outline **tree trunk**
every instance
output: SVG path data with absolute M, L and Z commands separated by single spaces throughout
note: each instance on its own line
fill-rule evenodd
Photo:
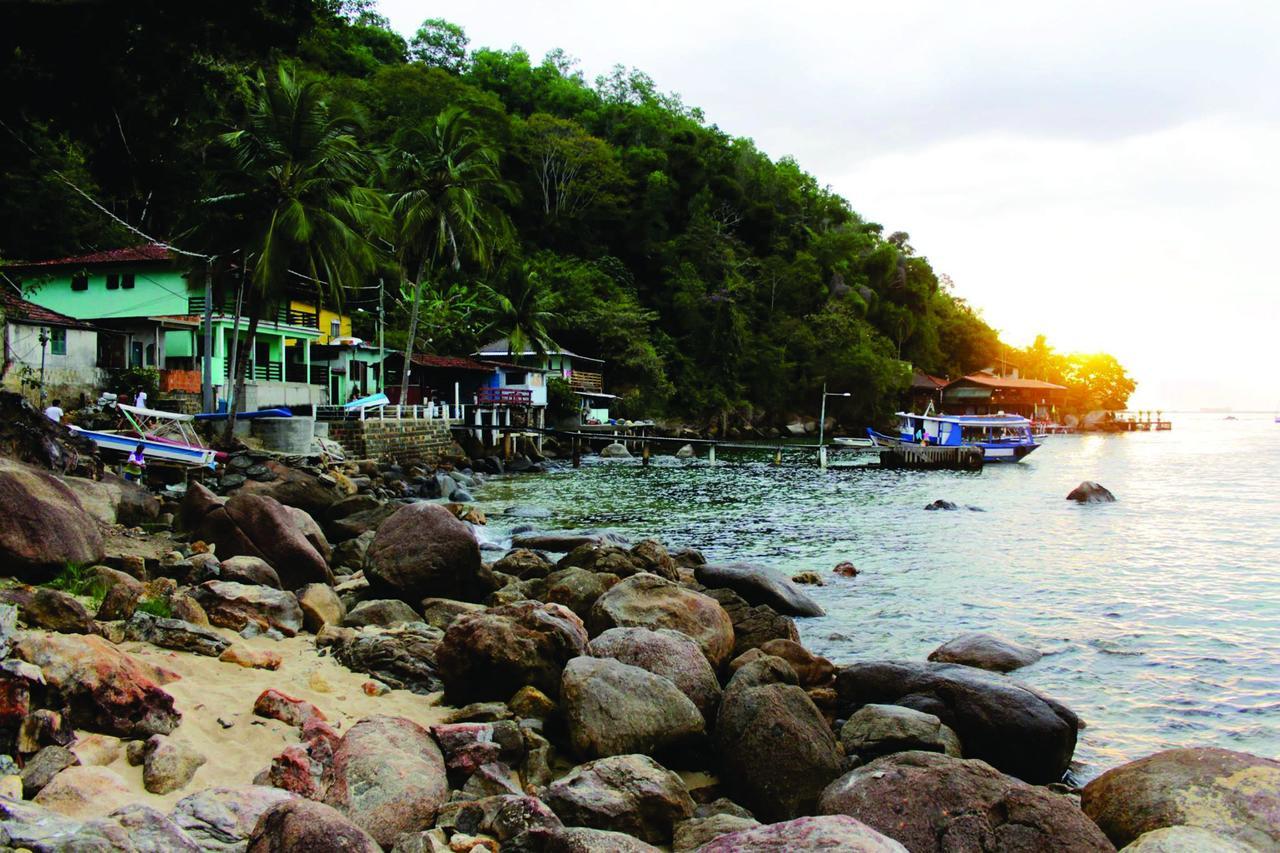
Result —
M 260 301 L 254 298 L 250 303 L 249 323 L 244 344 L 239 348 L 233 372 L 234 386 L 235 390 L 222 439 L 223 446 L 228 448 L 232 446 L 237 413 L 242 409 L 244 394 L 245 376 L 253 348 L 261 313 Z
M 417 280 L 414 284 L 414 295 L 406 343 L 398 403 L 404 406 L 407 402 L 407 393 L 411 371 L 411 361 L 413 353 L 419 318 L 419 310 L 424 282 L 424 277 L 420 268 Z

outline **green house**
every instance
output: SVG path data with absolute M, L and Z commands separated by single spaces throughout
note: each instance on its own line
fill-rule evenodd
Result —
M 202 282 L 192 282 L 183 268 L 162 245 L 147 245 L 42 261 L 6 264 L 2 270 L 11 278 L 18 277 L 30 302 L 77 319 L 90 321 L 99 329 L 97 366 L 105 371 L 136 366 L 159 370 L 161 391 L 199 393 L 202 379 L 204 292 Z M 329 403 L 330 375 L 326 364 L 312 364 L 311 347 L 322 337 L 317 310 L 301 310 L 295 301 L 260 322 L 252 349 L 244 405 L 246 409 L 280 406 L 313 406 Z M 236 320 L 233 304 L 213 306 L 211 360 L 216 395 L 225 399 L 234 341 L 246 344 L 247 319 Z

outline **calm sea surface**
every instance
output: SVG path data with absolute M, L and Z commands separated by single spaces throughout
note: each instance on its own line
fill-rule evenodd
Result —
M 965 631 L 987 630 L 1039 648 L 1048 655 L 1018 677 L 1073 707 L 1087 722 L 1076 755 L 1082 780 L 1129 759 L 1175 745 L 1214 745 L 1280 757 L 1280 426 L 1269 416 L 1176 415 L 1171 433 L 1052 437 L 1022 464 L 989 466 L 980 474 L 833 469 L 821 472 L 812 463 L 774 468 L 760 461 L 681 462 L 665 456 L 644 470 L 637 461 L 585 462 L 581 470 L 491 480 L 478 497 L 491 522 L 481 535 L 500 542 L 513 526 L 530 521 L 500 516 L 511 505 L 545 507 L 554 517 L 532 522 L 539 529 L 605 529 L 701 549 L 711 560 L 756 560 L 790 573 L 815 569 L 827 584 L 811 590 L 830 615 L 798 621 L 805 644 L 839 663 L 875 659 L 924 659 L 935 646 Z M 1064 500 L 1065 493 L 1086 478 L 1111 488 L 1118 503 L 1081 506 Z M 939 497 L 984 511 L 924 512 L 923 505 Z M 853 580 L 830 575 L 830 568 L 847 559 L 863 572 Z

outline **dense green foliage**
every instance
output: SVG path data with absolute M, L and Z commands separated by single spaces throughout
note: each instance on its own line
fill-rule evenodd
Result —
M 1047 344 L 1045 337 L 1041 334 L 1029 347 L 1010 351 L 1009 358 L 1018 364 L 1024 376 L 1065 385 L 1068 389 L 1064 406 L 1069 411 L 1088 412 L 1099 410 L 1122 410 L 1137 384 L 1114 357 L 1105 353 L 1059 353 Z
M 813 411 L 822 385 L 854 392 L 835 413 L 850 420 L 873 421 L 894 407 L 914 367 L 953 376 L 994 363 L 1000 346 L 996 334 L 936 273 L 903 233 L 888 234 L 788 158 L 772 160 L 748 139 L 732 137 L 640 72 L 620 67 L 589 83 L 562 50 L 536 61 L 520 50 L 472 49 L 462 28 L 430 18 L 407 43 L 363 0 L 246 0 L 191 9 L 159 0 L 138 0 L 123 16 L 114 4 L 6 4 L 0 14 L 0 63 L 9 86 L 0 138 L 0 256 L 43 256 L 136 240 L 69 188 L 61 175 L 149 234 L 219 233 L 223 238 L 200 245 L 224 256 L 247 247 L 251 264 L 266 263 L 263 216 L 216 219 L 208 199 L 258 199 L 260 214 L 281 196 L 280 174 L 251 169 L 242 136 L 263 123 L 261 101 L 278 64 L 325 105 L 324 121 L 340 124 L 339 136 L 380 165 L 316 191 L 355 206 L 363 190 L 376 190 L 384 210 L 364 220 L 363 237 L 382 255 L 377 272 L 307 265 L 316 277 L 343 284 L 354 305 L 380 277 L 390 294 L 388 343 L 465 353 L 487 336 L 512 335 L 606 358 L 610 389 L 625 396 L 624 414 L 675 415 L 705 424 Z M 360 218 L 329 207 L 347 241 Z

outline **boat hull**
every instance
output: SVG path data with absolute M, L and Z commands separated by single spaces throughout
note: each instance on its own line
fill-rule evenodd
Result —
M 983 451 L 984 462 L 1018 462 L 1042 445 L 1032 442 L 1019 444 L 995 443 L 967 443 L 957 446 L 974 446 L 981 447 Z M 885 447 L 903 445 L 913 445 L 915 442 L 877 432 L 868 428 L 868 436 L 875 445 Z
M 101 449 L 117 451 L 127 454 L 132 452 L 140 443 L 143 447 L 144 458 L 151 460 L 170 462 L 188 465 L 213 467 L 216 463 L 216 451 L 209 449 L 164 442 L 107 432 L 91 431 L 72 426 L 74 432 L 92 441 Z

